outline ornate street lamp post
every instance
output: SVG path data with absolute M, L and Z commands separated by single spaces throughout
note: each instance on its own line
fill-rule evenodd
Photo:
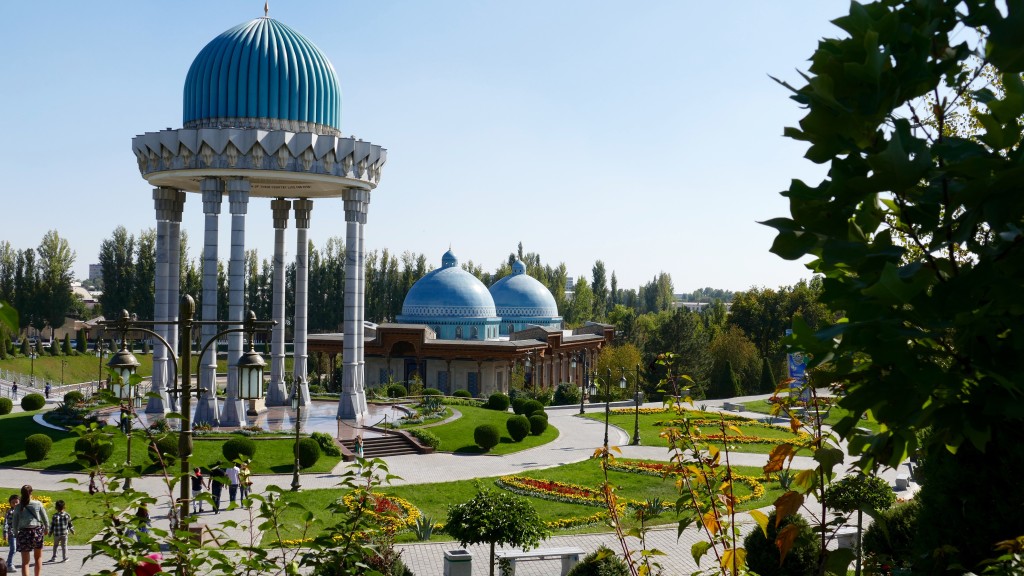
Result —
M 96 384 L 92 389 L 92 393 L 95 394 L 96 390 L 102 386 L 103 358 L 106 356 L 107 350 L 101 337 L 97 334 L 96 353 L 98 360 L 98 374 Z
M 612 377 L 612 369 L 608 368 L 605 383 L 605 425 L 603 446 L 604 450 L 603 458 L 607 460 L 609 448 L 609 428 L 610 406 L 610 389 Z M 598 390 L 596 384 L 596 377 L 590 386 L 591 395 L 595 395 Z M 625 388 L 625 378 L 620 379 L 620 388 Z
M 178 321 L 140 321 L 126 311 L 122 311 L 121 319 L 103 322 L 104 326 L 118 330 L 123 334 L 122 341 L 129 330 L 135 330 L 153 336 L 172 352 L 169 356 L 176 374 L 180 375 L 180 387 L 169 391 L 181 394 L 181 412 L 182 418 L 179 436 L 179 457 L 181 465 L 180 496 L 180 531 L 188 532 L 191 485 L 187 478 L 191 471 L 190 460 L 193 448 L 191 422 L 192 375 L 191 371 L 192 357 L 191 345 L 194 327 L 203 325 L 234 326 L 220 331 L 209 339 L 200 349 L 200 358 L 213 343 L 226 334 L 242 332 L 249 336 L 250 350 L 241 356 L 236 364 L 238 376 L 237 385 L 240 399 L 250 400 L 262 397 L 263 362 L 252 346 L 256 330 L 264 331 L 275 325 L 276 321 L 258 321 L 250 310 L 241 327 L 237 327 L 238 322 L 224 321 L 195 321 L 195 300 L 188 294 L 181 296 Z M 181 347 L 181 364 L 166 339 L 148 327 L 158 325 L 175 325 L 179 328 Z M 182 565 L 180 573 L 185 573 Z
M 126 467 L 131 469 L 131 444 L 133 433 L 133 422 L 135 390 L 137 383 L 137 377 L 134 382 L 133 378 L 140 363 L 128 349 L 126 344 L 127 340 L 122 333 L 122 345 L 120 350 L 113 355 L 108 365 L 116 373 L 116 378 L 111 378 L 110 391 L 122 404 L 121 414 L 123 430 L 127 437 L 127 446 Z M 131 490 L 131 475 L 125 478 L 124 490 Z

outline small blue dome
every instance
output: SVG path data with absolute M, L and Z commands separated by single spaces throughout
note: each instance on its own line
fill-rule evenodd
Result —
M 496 318 L 495 305 L 490 293 L 482 282 L 473 275 L 458 266 L 458 260 L 452 252 L 448 250 L 442 258 L 442 268 L 431 271 L 413 285 L 404 300 L 402 314 L 396 320 L 400 322 L 419 323 L 431 323 L 437 320 L 448 320 L 458 318 Z
M 518 260 L 512 266 L 513 272 L 493 284 L 489 289 L 495 305 L 497 314 L 505 321 L 514 318 L 558 318 L 558 313 L 556 301 L 549 290 L 537 280 L 526 274 L 526 267 L 524 263 Z
M 265 16 L 237 26 L 219 35 L 203 48 L 192 63 L 186 78 L 183 101 L 184 128 L 223 127 L 250 128 L 314 132 L 322 134 L 341 135 L 341 92 L 337 76 L 329 60 L 313 43 L 291 28 Z

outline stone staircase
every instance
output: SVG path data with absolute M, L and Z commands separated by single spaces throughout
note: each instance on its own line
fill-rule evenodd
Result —
M 392 433 L 388 435 L 365 437 L 363 446 L 365 458 L 373 458 L 422 453 L 423 449 L 409 437 L 403 434 Z M 342 441 L 343 446 L 349 454 L 354 453 L 354 439 L 347 439 Z

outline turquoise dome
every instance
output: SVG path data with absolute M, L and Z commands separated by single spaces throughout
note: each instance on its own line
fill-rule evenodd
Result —
M 515 318 L 546 318 L 553 319 L 558 317 L 558 311 L 556 302 L 550 291 L 537 280 L 527 274 L 525 264 L 517 260 L 513 265 L 513 270 L 511 274 L 500 279 L 491 286 L 490 291 L 498 314 L 505 323 Z
M 442 267 L 428 273 L 413 285 L 407 294 L 403 304 L 402 314 L 395 319 L 399 322 L 432 324 L 438 321 L 471 318 L 496 319 L 495 305 L 490 293 L 482 282 L 473 275 L 458 266 L 458 260 L 450 250 L 442 257 Z
M 185 128 L 256 128 L 336 135 L 341 134 L 341 91 L 337 76 L 329 60 L 312 42 L 291 28 L 265 16 L 237 26 L 216 37 L 202 49 L 193 62 L 186 77 L 183 100 L 183 123 Z

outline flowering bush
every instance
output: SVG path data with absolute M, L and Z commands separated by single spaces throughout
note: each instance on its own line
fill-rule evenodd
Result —
M 632 473 L 654 476 L 665 477 L 669 475 L 678 475 L 680 470 L 671 463 L 651 462 L 637 460 L 615 459 L 608 462 L 608 469 L 621 472 Z M 735 498 L 734 504 L 738 504 L 752 500 L 757 500 L 763 497 L 766 492 L 761 480 L 773 480 L 771 476 L 765 479 L 735 474 L 732 477 L 734 483 L 739 483 L 749 486 L 751 494 Z M 710 478 L 716 478 L 717 474 L 710 474 Z
M 383 531 L 394 533 L 413 527 L 421 515 L 420 510 L 403 498 L 376 493 L 372 493 L 369 500 L 372 508 L 367 514 L 378 523 Z M 353 511 L 359 504 L 357 493 L 349 493 L 342 498 L 343 504 Z

